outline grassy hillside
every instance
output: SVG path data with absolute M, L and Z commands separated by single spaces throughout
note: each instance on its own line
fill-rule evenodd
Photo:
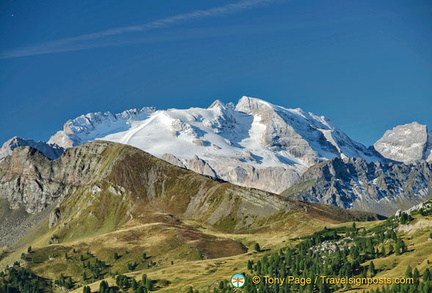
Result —
M 234 292 L 226 283 L 234 273 L 244 272 L 252 276 L 251 261 L 255 264 L 263 257 L 293 249 L 322 229 L 338 228 L 335 241 L 347 236 L 342 227 L 346 222 L 379 219 L 373 214 L 351 212 L 319 204 L 298 202 L 273 194 L 217 181 L 171 165 L 132 147 L 108 142 L 94 142 L 68 150 L 60 159 L 53 161 L 40 159 L 29 162 L 27 154 L 14 157 L 10 165 L 2 165 L 2 169 L 9 177 L 7 184 L 21 180 L 37 180 L 47 193 L 52 183 L 63 188 L 51 205 L 46 206 L 47 215 L 14 244 L 0 250 L 0 266 L 9 268 L 0 275 L 1 290 L 9 290 L 5 286 L 26 292 L 67 292 L 97 291 L 111 286 L 112 292 L 146 292 L 149 288 L 161 292 L 187 292 L 192 287 L 203 292 L 223 291 Z M 376 262 L 378 273 L 397 272 L 404 266 L 411 249 L 420 255 L 415 261 L 431 251 L 422 229 L 430 223 L 429 217 L 418 214 L 410 223 L 412 230 L 397 230 L 398 237 L 402 237 L 409 249 L 401 255 L 385 257 L 397 259 L 395 265 L 387 270 L 381 269 L 380 256 Z M 359 233 L 383 224 L 376 222 L 360 222 L 357 227 Z M 369 257 L 359 265 L 364 266 L 373 259 Z M 365 238 L 377 232 L 372 231 L 360 236 Z M 254 249 L 259 242 L 260 252 Z M 426 265 L 418 269 L 423 272 Z M 269 287 L 263 290 L 274 291 Z
M 200 292 L 255 292 L 256 288 L 263 292 L 284 292 L 269 284 L 254 285 L 249 278 L 248 288 L 239 291 L 230 287 L 227 282 L 234 273 L 244 272 L 248 278 L 255 276 L 266 276 L 279 277 L 284 276 L 312 277 L 324 275 L 339 278 L 348 277 L 389 278 L 394 279 L 407 277 L 407 267 L 411 268 L 412 276 L 418 271 L 413 284 L 401 286 L 390 285 L 387 292 L 402 292 L 403 288 L 411 292 L 431 292 L 424 289 L 426 270 L 432 270 L 432 247 L 430 237 L 432 222 L 432 212 L 426 215 L 412 214 L 413 219 L 402 224 L 400 218 L 393 218 L 383 221 L 336 224 L 330 224 L 317 220 L 294 217 L 276 229 L 270 229 L 252 233 L 225 233 L 192 221 L 170 225 L 159 223 L 140 225 L 76 241 L 33 248 L 23 256 L 22 266 L 34 273 L 49 284 L 64 277 L 72 280 L 71 292 L 83 292 L 83 286 L 89 286 L 92 292 L 99 291 L 101 279 L 122 292 L 133 292 L 132 278 L 140 287 L 143 274 L 152 280 L 153 291 L 162 292 L 187 292 L 191 286 Z M 304 286 L 291 284 L 285 288 L 308 292 L 364 292 L 379 289 L 381 293 L 383 285 L 352 285 Z M 129 288 L 119 289 L 116 280 L 120 274 L 129 277 Z M 99 276 L 95 275 L 97 264 L 101 262 Z M 260 243 L 261 251 L 254 251 L 255 243 Z M 346 263 L 351 263 L 348 271 Z

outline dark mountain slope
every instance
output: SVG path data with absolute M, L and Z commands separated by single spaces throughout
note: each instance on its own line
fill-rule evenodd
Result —
M 432 165 L 427 162 L 421 162 L 409 165 L 392 163 L 385 164 L 379 163 L 368 163 L 364 160 L 358 158 L 342 159 L 337 158 L 315 165 L 308 169 L 294 185 L 281 194 L 297 200 L 317 202 L 336 206 L 347 209 L 368 211 L 387 216 L 395 215 L 395 211 L 407 209 L 424 201 L 431 197 Z

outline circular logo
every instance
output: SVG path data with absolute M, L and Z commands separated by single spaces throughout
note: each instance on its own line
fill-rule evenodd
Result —
M 259 276 L 255 276 L 252 278 L 252 282 L 255 284 L 259 284 L 261 282 L 261 278 Z
M 239 273 L 237 273 L 233 275 L 230 280 L 231 283 L 234 288 L 241 288 L 245 285 L 246 279 L 244 275 Z

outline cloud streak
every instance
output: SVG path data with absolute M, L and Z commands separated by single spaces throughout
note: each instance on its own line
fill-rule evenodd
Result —
M 197 10 L 189 13 L 181 14 L 161 19 L 144 24 L 133 26 L 121 27 L 93 33 L 80 35 L 75 37 L 65 38 L 21 48 L 0 52 L 0 59 L 14 58 L 21 57 L 72 51 L 86 50 L 91 48 L 115 46 L 134 43 L 133 41 L 129 41 L 107 42 L 103 39 L 110 38 L 117 36 L 121 36 L 129 33 L 144 32 L 169 27 L 189 21 L 203 18 L 220 16 L 237 13 L 243 10 L 251 9 L 264 4 L 277 1 L 278 0 L 248 0 L 226 5 L 205 10 Z

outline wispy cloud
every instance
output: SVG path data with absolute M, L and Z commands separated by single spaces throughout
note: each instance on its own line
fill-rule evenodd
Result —
M 278 0 L 248 0 L 226 5 L 205 10 L 197 10 L 189 13 L 181 14 L 165 18 L 139 25 L 115 28 L 90 34 L 85 34 L 74 37 L 60 39 L 31 46 L 0 52 L 0 59 L 12 58 L 37 55 L 54 53 L 72 51 L 76 51 L 99 47 L 115 46 L 133 43 L 133 41 L 119 41 L 115 42 L 111 41 L 107 42 L 107 39 L 117 36 L 121 36 L 129 33 L 140 32 L 144 32 L 169 27 L 192 20 L 226 15 L 235 13 L 240 11 L 257 7 L 264 4 L 277 1 Z M 142 40 L 137 40 L 137 42 L 142 42 Z

